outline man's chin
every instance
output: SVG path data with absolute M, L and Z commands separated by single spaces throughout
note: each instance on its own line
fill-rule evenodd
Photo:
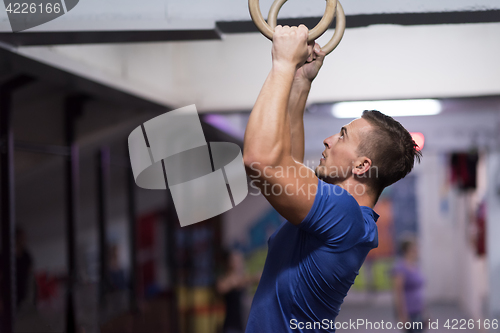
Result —
M 334 184 L 338 183 L 339 179 L 334 177 L 329 177 L 326 171 L 326 167 L 320 165 L 316 167 L 315 172 L 316 177 L 317 177 L 327 183 Z
M 322 180 L 325 180 L 327 177 L 326 178 L 325 167 L 320 165 L 316 167 L 315 172 L 316 177 L 317 177 Z

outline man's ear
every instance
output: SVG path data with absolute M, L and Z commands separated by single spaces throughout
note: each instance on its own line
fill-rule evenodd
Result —
M 352 168 L 353 175 L 357 176 L 358 177 L 368 178 L 368 173 L 370 169 L 372 166 L 372 160 L 365 156 L 361 156 L 356 160 L 354 161 L 353 170 Z

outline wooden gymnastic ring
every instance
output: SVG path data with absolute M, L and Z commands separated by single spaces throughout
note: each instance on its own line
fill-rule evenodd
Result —
M 331 24 L 336 14 L 337 18 L 335 32 L 333 38 L 321 49 L 327 54 L 331 53 L 337 46 L 340 42 L 343 36 L 345 28 L 345 15 L 342 6 L 338 0 L 327 0 L 327 4 L 324 16 L 320 21 L 317 26 L 309 31 L 308 40 L 309 41 L 315 40 L 327 30 Z M 252 19 L 261 33 L 269 39 L 271 40 L 277 23 L 277 17 L 280 9 L 287 0 L 275 0 L 269 11 L 268 19 L 268 23 L 263 19 L 260 9 L 259 0 L 249 0 L 249 9 Z

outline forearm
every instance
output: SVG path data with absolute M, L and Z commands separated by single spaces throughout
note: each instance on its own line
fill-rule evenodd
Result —
M 296 69 L 292 66 L 284 64 L 274 64 L 265 82 L 251 113 L 246 129 L 244 141 L 244 158 L 246 162 L 260 162 L 272 165 L 277 165 L 285 157 L 291 155 L 291 143 L 290 122 L 287 107 L 293 80 Z
M 311 85 L 310 81 L 302 79 L 295 79 L 292 86 L 288 106 L 288 112 L 290 116 L 291 138 L 291 153 L 294 160 L 303 163 L 305 146 L 304 136 L 304 126 L 303 117 L 305 108 Z

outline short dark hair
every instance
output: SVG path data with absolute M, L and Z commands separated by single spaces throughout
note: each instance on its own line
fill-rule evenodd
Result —
M 422 155 L 422 154 L 409 132 L 397 121 L 392 118 L 376 110 L 365 110 L 362 114 L 362 118 L 368 121 L 374 128 L 361 141 L 358 147 L 358 154 L 366 156 L 372 160 L 372 166 L 376 166 L 376 176 L 370 174 L 373 178 L 372 185 L 379 195 L 384 188 L 392 184 L 405 177 L 413 168 L 416 159 L 419 163 Z

